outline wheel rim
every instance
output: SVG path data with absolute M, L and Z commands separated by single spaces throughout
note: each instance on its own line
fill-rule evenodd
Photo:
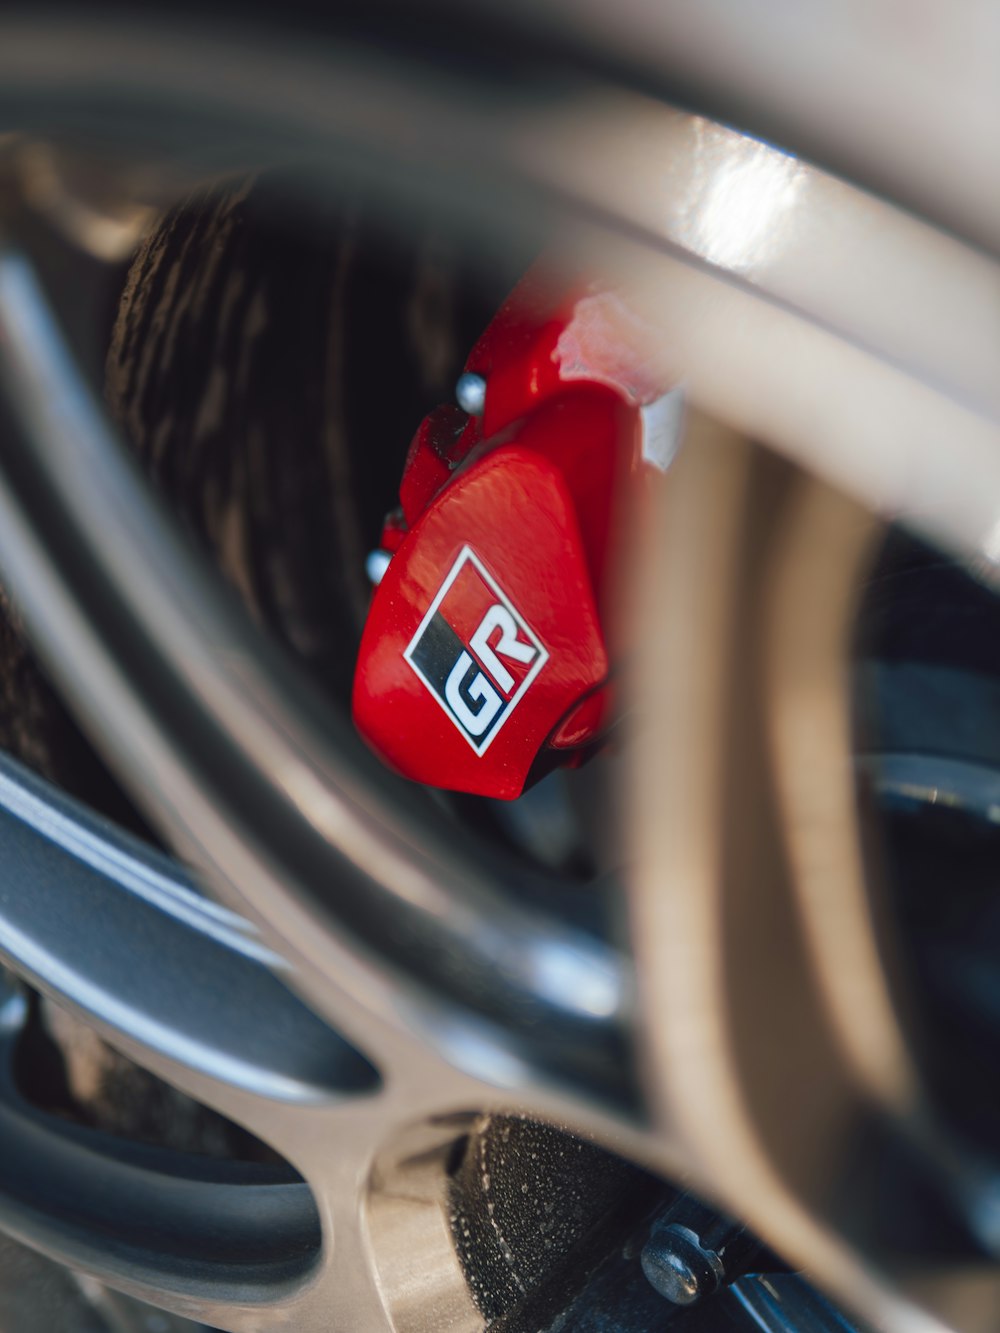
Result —
M 143 1047 L 143 1061 L 279 1147 L 312 1187 L 328 1242 L 308 1281 L 267 1295 L 272 1310 L 295 1310 L 300 1328 L 323 1327 L 336 1272 L 362 1273 L 346 1303 L 365 1328 L 385 1312 L 357 1225 L 373 1161 L 388 1140 L 418 1120 L 436 1121 L 484 1103 L 558 1118 L 670 1170 L 696 1163 L 706 1185 L 754 1216 L 750 1187 L 729 1189 L 697 1126 L 705 1103 L 676 1096 L 676 1056 L 653 1038 L 653 1108 L 670 1112 L 649 1132 L 634 1067 L 633 980 L 619 949 L 514 905 L 471 847 L 441 844 L 397 795 L 387 798 L 380 774 L 351 737 L 312 705 L 294 677 L 207 580 L 126 463 L 70 364 L 28 269 L 10 252 L 0 263 L 1 372 L 7 396 L 2 472 L 0 557 L 42 654 L 118 769 L 186 857 L 259 924 L 268 942 L 292 962 L 295 987 L 380 1069 L 394 1071 L 376 1097 L 331 1099 L 274 1112 L 277 1099 L 214 1086 L 204 1069 Z M 874 979 L 868 917 L 859 896 L 855 935 L 882 1044 L 864 1049 L 848 1023 L 836 1033 L 845 1086 L 879 1102 L 912 1141 L 913 1057 L 882 981 Z M 992 481 L 997 417 L 987 393 L 971 412 L 967 405 L 980 373 L 970 357 L 975 384 L 947 364 L 935 381 L 933 430 L 947 422 L 959 432 L 974 483 Z M 836 1216 L 824 1225 L 849 1239 L 846 1249 L 813 1230 L 801 1250 L 825 1280 L 887 1324 L 910 1315 L 927 1293 L 899 1300 L 884 1280 L 861 1281 L 849 1226 Z M 773 311 L 776 297 L 754 292 L 738 266 L 683 249 L 672 235 L 658 292 L 670 289 L 683 310 L 725 279 L 735 300 Z M 110 1275 L 140 1294 L 166 1295 L 177 1308 L 235 1329 L 260 1326 L 260 1309 L 244 1290 L 194 1294 L 137 1276 L 135 1270 Z M 988 557 L 993 515 L 962 498 L 930 522 L 936 537 Z M 639 831 L 649 859 L 637 882 L 637 919 L 661 951 L 665 932 L 651 904 L 664 864 L 659 838 Z M 913 384 L 900 383 L 890 347 L 860 353 L 878 368 L 899 433 L 912 419 Z M 864 496 L 919 511 L 922 495 L 894 493 L 891 477 L 837 473 Z M 766 421 L 738 396 L 727 409 L 770 443 L 794 451 L 788 422 Z M 655 326 L 686 351 L 700 402 L 718 410 L 718 397 L 683 329 Z M 794 1249 L 801 1213 L 787 1213 L 774 1192 L 759 1224 Z M 135 1036 L 90 1005 L 90 1016 L 135 1054 Z M 779 311 L 822 337 L 824 317 L 797 306 Z M 932 347 L 907 351 L 910 380 L 926 379 Z M 17 968 L 50 985 L 24 948 L 4 945 Z M 382 926 L 387 913 L 397 916 L 402 944 L 386 957 Z M 820 950 L 806 972 L 835 983 L 836 962 Z M 916 1147 L 941 1175 L 940 1153 L 920 1131 Z M 746 1125 L 729 1122 L 728 1143 L 747 1147 Z M 321 1147 L 335 1137 L 342 1147 L 335 1169 Z M 945 1162 L 944 1178 L 963 1183 L 961 1163 Z M 867 327 L 866 337 L 891 341 L 892 327 Z M 836 1016 L 840 991 L 834 986 L 823 993 Z M 719 961 L 709 948 L 692 946 L 692 956 Z M 955 266 L 974 263 L 966 252 L 952 249 Z M 814 1155 L 837 1158 L 829 1138 Z M 635 253 L 627 240 L 621 257 L 627 268 Z M 456 1300 L 449 1277 L 439 1299 Z M 672 990 L 671 1012 L 684 1012 Z M 654 993 L 652 1012 L 668 1000 Z M 687 757 L 705 747 L 694 738 Z

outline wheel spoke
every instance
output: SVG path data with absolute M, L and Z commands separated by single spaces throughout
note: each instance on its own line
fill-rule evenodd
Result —
M 326 1329 L 330 1308 L 352 1309 L 365 1329 L 389 1328 L 364 1221 L 377 1155 L 417 1120 L 435 1121 L 475 1104 L 468 1080 L 441 1069 L 403 1044 L 386 1087 L 370 1064 L 322 1022 L 273 974 L 288 970 L 243 920 L 204 897 L 170 860 L 131 839 L 7 759 L 0 759 L 0 842 L 10 869 L 0 896 L 0 955 L 16 972 L 88 1022 L 139 1063 L 248 1128 L 297 1168 L 217 1160 L 146 1147 L 55 1118 L 27 1103 L 13 1079 L 13 1060 L 27 1006 L 12 979 L 0 998 L 0 1223 L 10 1234 L 100 1280 L 179 1313 L 229 1330 L 257 1329 L 266 1307 L 269 1319 L 291 1319 L 303 1332 Z M 421 1207 L 422 1231 L 436 1220 L 437 1260 L 449 1309 L 466 1291 L 452 1247 L 440 1243 L 448 1228 L 439 1199 L 428 1197 Z M 440 1145 L 454 1141 L 457 1130 L 439 1132 Z
M 74 1008 L 149 1066 L 228 1114 L 240 1093 L 278 1104 L 321 1104 L 374 1086 L 378 1077 L 369 1063 L 311 1013 L 274 974 L 288 969 L 243 920 L 201 895 L 173 862 L 130 839 L 7 759 L 0 759 L 0 837 L 5 859 L 5 877 L 0 893 L 0 955 L 19 973 L 57 1001 Z
M 644 615 L 651 632 L 640 697 L 648 724 L 638 739 L 637 829 L 640 867 L 635 882 L 634 927 L 648 1028 L 651 1087 L 710 1191 L 879 1326 L 898 1327 L 908 1319 L 961 1316 L 965 1327 L 986 1326 L 997 1281 L 967 1221 L 972 1171 L 928 1106 L 913 1045 L 899 1019 L 891 950 L 875 929 L 871 884 L 863 876 L 854 789 L 846 653 L 859 573 L 874 530 L 869 516 L 839 495 L 695 414 L 657 523 Z M 915 1265 L 923 1273 L 919 1293 L 907 1278 Z
M 561 1079 L 596 1101 L 634 1111 L 627 1032 L 631 988 L 629 964 L 612 947 L 537 910 L 516 904 L 503 890 L 526 874 L 508 863 L 485 864 L 473 837 L 437 823 L 419 793 L 393 786 L 346 722 L 331 713 L 195 558 L 119 447 L 73 365 L 28 266 L 8 254 L 0 258 L 0 375 L 11 410 L 0 448 L 0 558 L 29 620 L 33 641 L 102 748 L 156 821 L 211 885 L 258 920 L 294 967 L 293 982 L 350 1038 L 376 1039 L 364 1014 L 433 1042 L 482 1079 L 490 1068 L 526 1087 Z M 544 901 L 551 893 L 541 879 L 533 897 Z
M 72 366 L 30 270 L 11 253 L 0 254 L 0 560 L 40 655 L 111 764 L 204 881 L 258 925 L 262 936 L 199 896 L 175 869 L 112 835 L 10 768 L 0 774 L 0 833 L 19 878 L 0 887 L 0 953 L 133 1057 L 281 1149 L 305 1184 L 111 1144 L 45 1121 L 8 1089 L 0 1120 L 13 1151 L 0 1167 L 0 1204 L 10 1229 L 131 1289 L 240 1333 L 271 1325 L 318 1333 L 335 1318 L 365 1332 L 473 1322 L 433 1181 L 393 1194 L 378 1177 L 387 1150 L 417 1122 L 427 1137 L 411 1159 L 440 1166 L 458 1112 L 494 1102 L 589 1125 L 640 1124 L 645 1103 L 633 1076 L 632 968 L 616 949 L 538 909 L 552 886 L 498 862 L 392 782 L 212 581 L 152 498 Z M 969 1173 L 930 1111 L 876 926 L 856 828 L 843 657 L 855 561 L 863 558 L 870 520 L 825 489 L 759 463 L 740 440 L 712 441 L 697 426 L 673 478 L 663 538 L 646 563 L 668 602 L 646 600 L 655 643 L 646 660 L 634 925 L 644 980 L 649 1086 L 660 1120 L 642 1146 L 663 1167 L 674 1130 L 702 1183 L 888 1330 L 966 1299 L 964 1323 L 988 1327 L 997 1295 L 992 1276 L 964 1285 L 950 1259 L 981 1260 L 965 1224 Z M 788 159 L 778 202 L 813 194 L 813 211 L 762 215 L 767 236 L 751 266 L 710 226 L 731 209 L 733 177 L 782 155 L 713 131 L 714 177 L 701 153 L 704 123 L 667 113 L 674 132 L 670 214 L 650 184 L 652 153 L 619 151 L 641 121 L 659 135 L 659 118 L 627 97 L 604 140 L 573 125 L 573 155 L 515 117 L 509 144 L 455 115 L 446 94 L 403 98 L 399 72 L 299 60 L 277 48 L 219 80 L 218 50 L 155 47 L 155 68 L 133 59 L 135 33 L 93 34 L 50 69 L 50 34 L 30 24 L 10 47 L 14 93 L 26 98 L 46 68 L 53 126 L 81 113 L 65 89 L 91 80 L 87 114 L 102 125 L 101 99 L 173 107 L 179 69 L 191 104 L 181 137 L 206 148 L 202 122 L 211 107 L 274 136 L 253 139 L 327 165 L 363 158 L 346 127 L 413 171 L 411 119 L 385 115 L 385 87 L 423 126 L 429 193 L 494 202 L 525 172 L 544 184 L 509 194 L 519 202 L 566 193 L 604 231 L 617 226 L 626 270 L 635 256 L 648 303 L 650 348 L 693 393 L 867 501 L 907 516 L 998 579 L 990 262 Z M 396 1243 L 425 1271 L 429 1318 L 392 1303 L 374 1249 Z M 911 281 L 926 272 L 967 294 L 941 323 L 925 317 L 937 290 Z M 274 974 L 276 970 L 344 1035 L 330 1031 Z M 820 282 L 806 240 L 832 256 Z M 923 1290 L 905 1284 L 915 1262 L 927 1270 Z M 296 1253 L 266 1249 L 272 1227 Z M 869 303 L 873 267 L 890 276 Z M 98 1162 L 109 1193 L 93 1199 Z
M 295 1170 L 213 1160 L 142 1146 L 57 1119 L 28 1104 L 13 1081 L 12 1060 L 26 1006 L 15 988 L 0 1007 L 0 1139 L 0 1225 L 13 1236 L 120 1289 L 186 1316 L 237 1331 L 288 1320 L 305 1333 L 326 1329 L 330 1308 L 349 1312 L 365 1330 L 389 1329 L 386 1301 L 415 1310 L 417 1321 L 446 1315 L 473 1329 L 477 1318 L 450 1236 L 444 1192 L 447 1152 L 465 1130 L 455 1115 L 487 1106 L 523 1110 L 521 1094 L 491 1094 L 397 1033 L 385 1030 L 378 1051 L 392 1073 L 388 1080 L 308 1009 L 279 978 L 288 966 L 263 945 L 250 925 L 202 895 L 175 863 L 117 830 L 12 761 L 0 758 L 0 840 L 8 872 L 0 894 L 0 955 L 14 970 L 142 1065 L 242 1125 L 284 1156 Z M 386 1267 L 395 1284 L 387 1296 L 373 1258 L 368 1217 L 377 1218 L 381 1254 L 405 1241 L 413 1262 L 427 1266 L 416 1296 L 393 1262 Z M 418 1164 L 404 1172 L 378 1165 L 402 1152 Z M 559 1098 L 535 1106 L 559 1115 Z

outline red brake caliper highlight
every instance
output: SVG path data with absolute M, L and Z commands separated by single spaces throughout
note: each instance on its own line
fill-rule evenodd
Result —
M 472 415 L 448 404 L 426 416 L 411 445 L 399 490 L 400 507 L 386 518 L 382 545 L 391 558 L 373 597 L 359 656 L 353 698 L 355 723 L 372 748 L 397 771 L 424 784 L 511 799 L 556 764 L 577 764 L 598 743 L 611 715 L 609 624 L 613 527 L 627 511 L 640 479 L 665 465 L 676 429 L 675 395 L 641 378 L 643 331 L 610 292 L 560 288 L 540 269 L 529 272 L 499 312 L 467 360 L 465 385 L 484 392 Z

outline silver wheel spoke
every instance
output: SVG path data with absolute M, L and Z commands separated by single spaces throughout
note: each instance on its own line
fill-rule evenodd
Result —
M 21 593 L 35 642 L 100 744 L 156 821 L 214 889 L 264 924 L 314 1006 L 354 1040 L 359 1013 L 436 1046 L 479 1078 L 491 1067 L 521 1089 L 561 1079 L 595 1099 L 633 1110 L 635 1093 L 625 1078 L 631 981 L 629 962 L 604 942 L 511 900 L 503 891 L 504 865 L 485 865 L 473 839 L 454 826 L 436 827 L 418 793 L 387 786 L 384 772 L 344 719 L 333 716 L 196 560 L 118 445 L 71 361 L 29 266 L 11 254 L 0 259 L 0 377 L 14 411 L 2 436 L 0 558 Z M 37 523 L 66 537 L 59 553 L 38 540 Z M 67 634 L 77 647 L 66 655 Z
M 478 1319 L 451 1238 L 445 1194 L 447 1154 L 465 1131 L 470 1110 L 525 1110 L 523 1093 L 497 1090 L 458 1072 L 396 1030 L 365 1021 L 381 1063 L 377 1069 L 321 1021 L 278 978 L 290 971 L 242 919 L 203 896 L 171 861 L 128 837 L 9 760 L 0 760 L 0 837 L 9 870 L 0 898 L 0 956 L 21 976 L 88 1023 L 138 1063 L 254 1133 L 300 1174 L 150 1149 L 57 1120 L 24 1101 L 10 1071 L 26 1008 L 16 986 L 5 991 L 0 1089 L 0 1220 L 11 1234 L 137 1297 L 236 1333 L 290 1320 L 305 1333 L 327 1329 L 330 1310 L 371 1332 L 390 1327 L 387 1302 L 398 1308 L 399 1327 L 423 1328 L 437 1318 L 472 1329 Z M 561 1098 L 540 1093 L 530 1103 L 537 1113 L 560 1116 Z M 584 1114 L 581 1126 L 620 1138 L 619 1126 Z M 404 1247 L 409 1267 L 388 1261 Z
M 289 970 L 245 921 L 203 896 L 171 861 L 125 836 L 6 759 L 0 761 L 0 833 L 8 867 L 0 896 L 0 954 L 16 971 L 59 1002 L 70 1006 L 150 1067 L 228 1114 L 241 1094 L 291 1106 L 324 1104 L 374 1086 L 378 1077 L 373 1067 L 304 1006 L 274 974 Z
M 873 511 L 911 523 L 999 585 L 995 263 L 987 256 L 771 147 L 623 90 L 568 84 L 524 107 L 498 84 L 456 116 L 456 85 L 372 52 L 280 40 L 232 63 L 227 34 L 78 29 L 54 51 L 46 23 L 21 18 L 0 46 L 1 99 L 38 131 L 84 126 L 114 145 L 157 134 L 175 160 L 216 171 L 229 152 L 296 159 L 325 179 L 372 181 L 501 234 L 538 210 L 577 216 L 593 272 L 620 275 L 652 365 L 737 434 L 694 418 L 649 552 L 641 691 L 633 923 L 642 989 L 638 1016 L 631 956 L 552 909 L 552 883 L 483 849 L 386 774 L 204 569 L 129 460 L 73 363 L 30 267 L 9 247 L 0 256 L 0 563 L 42 660 L 113 769 L 172 845 L 238 918 L 197 894 L 174 867 L 121 840 L 13 769 L 0 771 L 0 836 L 25 874 L 0 888 L 0 953 L 18 971 L 143 1065 L 256 1134 L 300 1173 L 270 1174 L 253 1163 L 198 1163 L 57 1125 L 27 1104 L 8 1077 L 0 1118 L 11 1152 L 0 1165 L 0 1213 L 9 1231 L 135 1294 L 236 1333 L 278 1328 L 406 1333 L 479 1327 L 450 1234 L 443 1187 L 449 1152 L 476 1111 L 520 1112 L 551 1120 L 667 1172 L 682 1170 L 885 1330 L 993 1326 L 998 1282 L 969 1231 L 982 1173 L 955 1148 L 930 1105 L 860 848 L 844 659 L 856 577 L 874 529 L 869 511 L 748 448 L 759 439 Z M 951 771 L 970 807 L 990 800 L 981 774 Z M 981 190 L 949 215 L 982 238 Z M 21 1002 L 3 1005 L 9 1070 Z M 743 1302 L 761 1323 L 781 1324 L 773 1302 Z M 931 1227 L 914 1236 L 905 1213 L 910 1201 Z M 906 197 L 929 200 L 923 166 Z M 851 161 L 851 135 L 832 160 Z
M 106 1039 L 146 1067 L 244 1126 L 288 1159 L 307 1183 L 296 1183 L 286 1171 L 149 1149 L 59 1121 L 26 1103 L 13 1080 L 12 1059 L 27 1007 L 9 979 L 0 1008 L 3 1029 L 0 1122 L 5 1149 L 0 1174 L 0 1216 L 9 1233 L 135 1295 L 224 1329 L 247 1330 L 290 1317 L 303 1332 L 326 1329 L 331 1308 L 352 1312 L 364 1329 L 389 1328 L 365 1226 L 376 1159 L 416 1124 L 446 1121 L 438 1136 L 440 1155 L 457 1137 L 447 1118 L 468 1109 L 484 1091 L 444 1067 L 429 1078 L 430 1056 L 418 1066 L 408 1049 L 398 1054 L 388 1083 L 275 977 L 288 966 L 264 947 L 246 922 L 202 896 L 170 861 L 112 828 L 13 763 L 0 760 L 0 840 L 17 881 L 8 874 L 0 899 L 0 956 L 23 977 L 97 1028 Z M 442 1169 L 420 1208 L 420 1235 L 436 1222 L 436 1257 L 448 1309 L 469 1300 L 449 1239 L 441 1195 Z M 398 1227 L 383 1199 L 379 1216 Z
M 637 803 L 639 856 L 634 905 L 635 940 L 648 1024 L 651 1088 L 708 1190 L 880 1327 L 932 1327 L 935 1317 L 984 1328 L 997 1293 L 995 1271 L 963 1228 L 967 1169 L 927 1105 L 916 1059 L 885 976 L 888 953 L 875 929 L 870 885 L 864 879 L 854 796 L 847 685 L 847 646 L 858 577 L 874 530 L 870 518 L 854 504 L 695 414 L 658 520 L 643 614 L 650 640 L 642 681 Z M 927 1235 L 915 1237 L 903 1199 L 919 1197 L 933 1220 Z M 906 1276 L 915 1266 L 922 1273 L 918 1291 Z

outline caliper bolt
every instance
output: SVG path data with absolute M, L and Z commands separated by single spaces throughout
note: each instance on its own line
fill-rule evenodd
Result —
M 368 579 L 373 586 L 378 586 L 387 571 L 392 558 L 390 552 L 380 549 L 376 549 L 369 553 L 365 562 L 365 568 Z
M 471 416 L 481 416 L 484 412 L 486 388 L 486 380 L 478 374 L 467 372 L 461 375 L 456 384 L 455 395 L 459 407 Z
M 12 1034 L 21 1030 L 26 1020 L 28 1011 L 28 1001 L 23 987 L 12 971 L 0 964 L 0 1034 Z
M 641 1254 L 641 1265 L 645 1276 L 655 1290 L 667 1300 L 678 1306 L 689 1306 L 718 1290 L 725 1279 L 725 1272 L 718 1255 L 702 1246 L 695 1232 L 677 1222 L 655 1228 Z

